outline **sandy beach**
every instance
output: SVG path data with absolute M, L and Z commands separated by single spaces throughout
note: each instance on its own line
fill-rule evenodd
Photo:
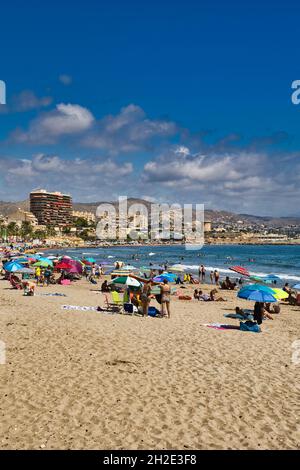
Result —
M 225 302 L 182 301 L 172 297 L 172 319 L 107 314 L 93 311 L 61 310 L 61 304 L 89 306 L 104 305 L 104 297 L 89 282 L 82 280 L 70 286 L 56 285 L 37 289 L 37 294 L 58 292 L 65 293 L 66 297 L 42 296 L 24 297 L 20 291 L 12 290 L 7 281 L 0 281 L 0 339 L 6 345 L 6 363 L 0 366 L 1 394 L 0 449 L 300 449 L 299 401 L 300 393 L 300 366 L 292 363 L 292 342 L 299 338 L 300 308 L 283 305 L 281 314 L 263 322 L 262 330 L 259 334 L 234 330 L 215 330 L 202 324 L 214 322 L 238 325 L 238 320 L 224 318 L 224 314 L 233 312 L 235 306 L 252 307 L 253 303 L 237 299 L 234 292 L 221 293 L 229 300 Z

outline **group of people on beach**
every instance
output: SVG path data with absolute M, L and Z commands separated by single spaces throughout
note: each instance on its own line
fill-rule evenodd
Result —
M 210 272 L 210 283 L 218 286 L 220 281 L 220 274 L 218 270 L 216 269 Z M 206 269 L 204 265 L 202 264 L 201 264 L 198 269 L 198 272 L 199 282 L 204 283 L 205 283 L 206 279 Z

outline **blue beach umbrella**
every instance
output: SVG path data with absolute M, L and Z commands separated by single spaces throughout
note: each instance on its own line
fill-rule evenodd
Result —
M 27 263 L 29 262 L 28 258 L 22 257 L 18 258 L 15 258 L 11 261 L 15 262 L 20 263 L 24 264 L 22 263 Z
M 162 282 L 166 279 L 169 282 L 175 282 L 177 275 L 175 275 L 171 273 L 166 273 L 162 274 L 153 278 L 153 281 L 158 282 Z
M 85 260 L 91 263 L 95 263 L 96 261 L 94 258 L 90 257 L 86 258 L 84 258 Z
M 12 261 L 10 262 L 5 263 L 3 267 L 5 271 L 10 272 L 15 272 L 23 268 L 23 266 L 19 263 Z
M 277 281 L 281 281 L 281 278 L 279 276 L 272 274 L 270 274 L 264 277 L 263 278 L 264 281 L 267 282 L 272 283 L 270 282 Z
M 261 302 L 277 302 L 277 300 L 274 296 L 274 291 L 272 295 L 270 292 L 269 292 L 259 289 L 253 290 L 255 289 L 248 289 L 245 287 L 238 292 L 237 296 L 240 298 L 247 300 Z
M 259 284 L 249 284 L 241 288 L 239 292 L 243 291 L 244 290 L 251 290 L 255 291 L 258 290 L 271 294 L 271 295 L 275 293 L 274 292 L 272 288 L 268 286 Z
M 277 300 L 272 294 L 259 290 L 245 290 L 242 292 L 238 292 L 237 297 L 241 298 L 245 300 L 261 302 L 276 302 Z

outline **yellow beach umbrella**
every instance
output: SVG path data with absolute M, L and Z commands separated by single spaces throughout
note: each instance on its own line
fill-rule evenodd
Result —
M 283 290 L 278 288 L 272 288 L 272 289 L 274 292 L 275 293 L 274 296 L 276 299 L 281 300 L 285 299 L 289 297 L 289 294 Z

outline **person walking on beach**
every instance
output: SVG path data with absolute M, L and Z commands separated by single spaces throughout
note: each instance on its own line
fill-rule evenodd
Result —
M 210 273 L 210 283 L 213 284 L 214 282 L 214 273 L 212 270 Z
M 163 283 L 161 286 L 161 307 L 162 305 L 161 314 L 162 316 L 168 316 L 169 319 L 170 317 L 170 286 L 167 279 L 164 279 Z M 166 309 L 167 311 L 167 315 L 165 313 Z

